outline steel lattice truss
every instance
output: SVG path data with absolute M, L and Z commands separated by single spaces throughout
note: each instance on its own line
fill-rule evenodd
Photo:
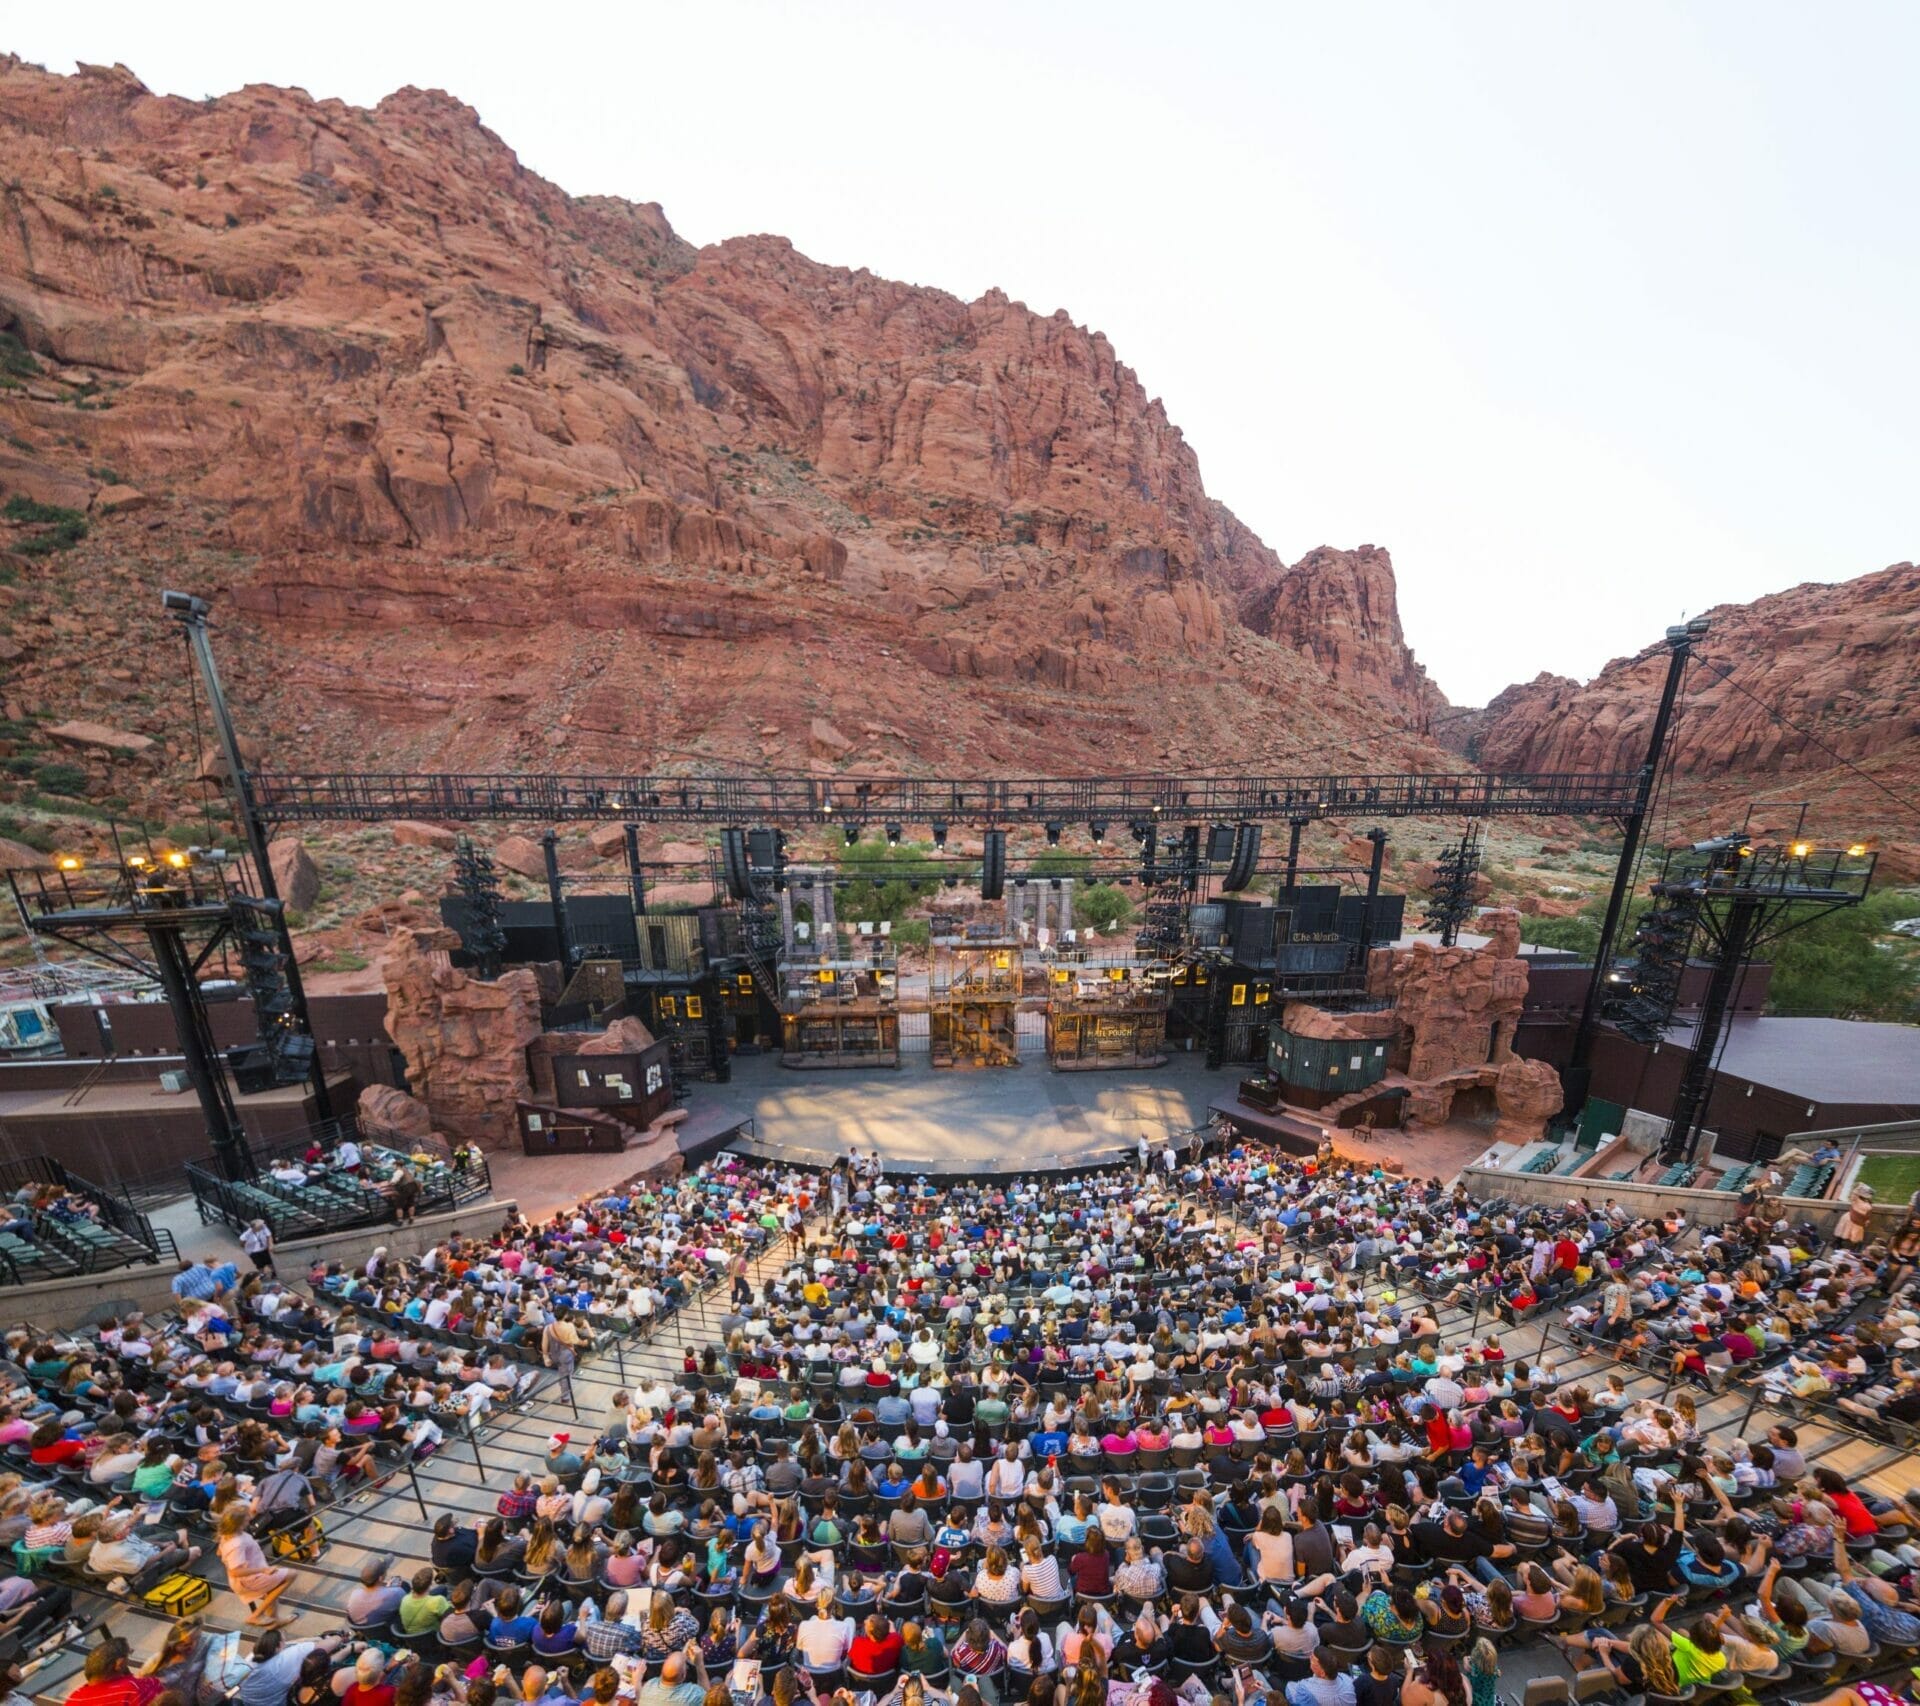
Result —
M 797 775 L 688 776 L 424 774 L 292 774 L 265 772 L 246 778 L 253 808 L 266 825 L 423 819 L 465 822 L 514 820 L 796 825 L 840 821 L 1011 825 L 1080 820 L 1121 824 L 1180 816 L 1227 821 L 1530 815 L 1619 818 L 1634 812 L 1639 772 L 1592 775 L 1436 773 L 1228 776 L 1135 775 L 1100 778 L 829 778 Z

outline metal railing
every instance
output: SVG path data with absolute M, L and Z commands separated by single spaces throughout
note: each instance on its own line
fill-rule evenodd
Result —
M 364 1160 L 398 1152 L 359 1136 L 357 1122 L 350 1116 L 314 1125 L 277 1143 L 253 1146 L 256 1176 L 240 1180 L 228 1180 L 209 1162 L 187 1163 L 185 1173 L 202 1222 L 219 1220 L 238 1232 L 255 1219 L 265 1219 L 277 1241 L 289 1242 L 391 1221 L 396 1217 L 391 1197 L 371 1179 L 309 1172 L 305 1156 L 316 1146 L 329 1152 L 350 1136 L 360 1145 Z M 415 1205 L 417 1215 L 433 1215 L 491 1197 L 492 1187 L 489 1165 L 477 1151 L 466 1151 L 464 1158 L 436 1157 L 438 1165 L 419 1174 L 421 1189 Z M 301 1185 L 273 1179 L 272 1169 L 282 1164 L 297 1166 L 310 1177 Z
M 0 1192 L 11 1194 L 31 1185 L 53 1185 L 92 1204 L 96 1213 L 90 1223 L 116 1235 L 105 1241 L 89 1238 L 77 1228 L 50 1214 L 38 1217 L 34 1237 L 76 1274 L 93 1274 L 127 1266 L 177 1260 L 177 1247 L 170 1231 L 155 1228 L 150 1218 L 129 1202 L 67 1168 L 63 1163 L 45 1155 L 0 1162 Z M 22 1281 L 22 1268 L 8 1256 L 5 1271 L 13 1284 Z

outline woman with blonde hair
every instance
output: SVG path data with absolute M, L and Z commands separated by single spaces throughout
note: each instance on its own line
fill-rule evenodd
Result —
M 227 1575 L 229 1587 L 247 1608 L 246 1624 L 250 1626 L 280 1626 L 293 1620 L 273 1614 L 273 1606 L 293 1580 L 292 1570 L 270 1565 L 258 1542 L 247 1530 L 248 1510 L 237 1505 L 225 1512 L 218 1524 L 218 1554 Z

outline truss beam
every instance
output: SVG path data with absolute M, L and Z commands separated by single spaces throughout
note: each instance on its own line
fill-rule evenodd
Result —
M 892 821 L 1013 825 L 1084 819 L 1170 823 L 1174 818 L 1225 821 L 1305 821 L 1365 817 L 1562 815 L 1595 818 L 1617 817 L 1633 811 L 1642 779 L 1638 772 L 1595 775 L 1434 773 L 1220 776 L 1133 775 L 1102 778 L 858 778 L 788 775 L 698 776 L 291 773 L 259 772 L 246 777 L 250 805 L 264 825 L 392 820 L 685 823 L 780 825 Z

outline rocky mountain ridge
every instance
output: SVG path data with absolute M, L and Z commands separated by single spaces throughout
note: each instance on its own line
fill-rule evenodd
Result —
M 1690 668 L 1670 738 L 1676 775 L 1686 781 L 1688 824 L 1700 827 L 1755 800 L 1762 827 L 1791 827 L 1800 801 L 1809 802 L 1816 831 L 1833 838 L 1877 840 L 1893 857 L 1891 869 L 1911 873 L 1920 841 L 1920 744 L 1920 566 L 1907 561 L 1842 583 L 1808 583 L 1743 604 L 1706 611 L 1711 627 Z M 1666 647 L 1661 643 L 1611 663 L 1587 684 L 1547 673 L 1508 688 L 1483 709 L 1448 708 L 1429 724 L 1441 743 L 1488 770 L 1587 771 L 1632 769 L 1643 761 L 1666 666 Z
M 525 169 L 469 108 L 441 93 L 403 89 L 369 110 L 258 86 L 205 103 L 153 96 L 121 66 L 62 76 L 0 59 L 0 353 L 0 495 L 84 517 L 87 538 L 28 559 L 8 589 L 11 706 L 27 715 L 107 715 L 178 763 L 197 757 L 158 587 L 180 583 L 215 600 L 235 698 L 278 762 L 309 767 L 679 768 L 699 764 L 862 769 L 1398 768 L 1452 763 L 1420 733 L 1437 699 L 1401 638 L 1385 553 L 1318 553 L 1292 571 L 1204 489 L 1192 449 L 1102 335 L 991 292 L 974 302 L 811 261 L 774 236 L 692 248 L 654 206 L 569 196 Z M 140 770 L 101 783 L 138 793 Z M 0 546 L 33 548 L 27 522 Z

